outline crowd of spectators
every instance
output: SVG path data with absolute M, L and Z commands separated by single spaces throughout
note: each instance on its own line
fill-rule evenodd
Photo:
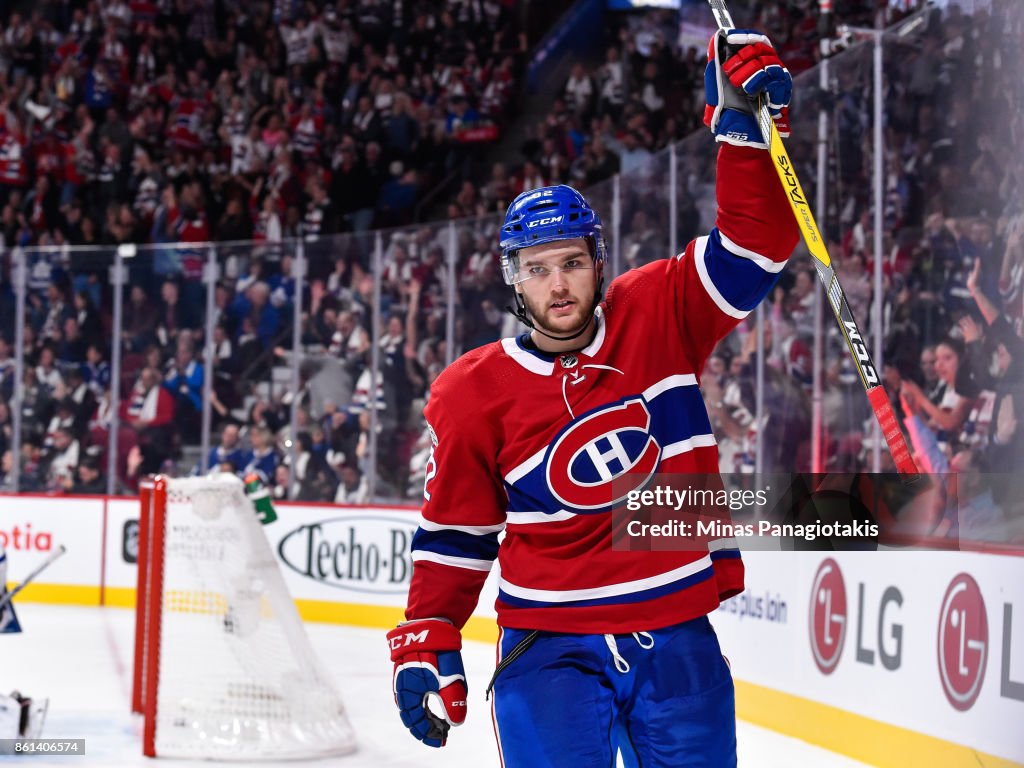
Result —
M 24 334 L 20 490 L 94 492 L 107 489 L 107 477 L 78 478 L 82 466 L 106 473 L 109 445 L 115 445 L 115 487 L 131 492 L 140 477 L 153 472 L 177 473 L 218 468 L 246 475 L 256 471 L 278 494 L 289 498 L 367 500 L 368 452 L 376 440 L 381 494 L 409 496 L 409 462 L 422 428 L 421 412 L 427 390 L 448 359 L 445 313 L 447 231 L 422 228 L 391 234 L 385 251 L 380 290 L 379 377 L 371 376 L 374 281 L 351 249 L 341 249 L 330 269 L 311 272 L 302 296 L 300 356 L 291 348 L 296 301 L 294 241 L 284 241 L 279 248 L 237 248 L 221 263 L 222 277 L 213 285 L 212 376 L 204 365 L 205 285 L 197 280 L 183 282 L 159 271 L 161 251 L 148 252 L 131 265 L 120 329 L 113 326 L 110 289 L 102 285 L 97 270 L 73 269 L 74 252 L 30 251 Z M 499 307 L 507 298 L 498 278 L 489 221 L 476 236 L 470 228 L 459 233 L 459 303 L 476 309 L 456 322 L 458 349 L 498 338 L 502 322 Z M 16 369 L 12 343 L 16 301 L 10 281 L 0 284 L 0 453 L 8 456 L 0 487 L 9 487 L 14 454 L 11 403 Z M 194 451 L 201 441 L 202 409 L 208 386 L 215 447 L 205 459 Z M 274 375 L 297 359 L 300 372 L 297 390 Z M 109 339 L 121 345 L 120 378 L 112 382 Z M 297 433 L 290 431 L 293 402 L 298 413 Z M 121 403 L 114 410 L 111 395 L 116 385 Z M 378 432 L 369 436 L 375 418 Z
M 695 34 L 680 34 L 680 13 L 693 18 L 702 40 L 709 30 L 710 16 L 703 4 L 695 9 L 610 13 L 607 28 L 608 42 L 599 61 L 576 61 L 543 120 L 526 127 L 527 135 L 514 162 L 498 162 L 491 168 L 491 178 L 479 191 L 467 190 L 452 205 L 452 215 L 480 215 L 494 211 L 497 203 L 535 185 L 564 183 L 585 189 L 621 173 L 635 174 L 653 171 L 654 155 L 700 128 L 703 116 L 706 43 L 695 44 Z M 760 1 L 738 9 L 747 19 L 746 26 L 766 30 L 794 75 L 813 65 L 821 56 L 817 2 Z M 873 26 L 878 13 L 883 23 L 891 23 L 911 12 L 919 3 L 907 2 L 899 8 L 869 0 L 849 0 L 836 3 L 828 29 L 829 33 L 838 23 Z
M 1015 416 L 1024 401 L 1024 306 L 1024 162 L 1014 148 L 1024 137 L 1024 116 L 1010 97 L 1021 61 L 1011 42 L 1024 28 L 1024 18 L 1013 4 L 995 4 L 993 12 L 931 14 L 927 27 L 908 41 L 892 40 L 886 62 L 886 142 L 882 312 L 884 384 L 922 471 L 960 473 L 961 515 L 939 521 L 937 531 L 977 536 L 1000 535 L 1006 514 L 1022 515 L 1014 475 L 1024 468 L 1024 432 Z M 757 345 L 752 326 L 745 325 L 713 357 L 701 380 L 721 442 L 723 471 L 752 471 L 758 431 L 762 433 L 764 471 L 811 468 L 813 302 L 818 280 L 808 259 L 796 259 L 784 273 L 766 316 L 767 365 L 764 422 L 755 420 L 753 356 Z M 869 337 L 873 332 L 875 251 L 873 242 L 871 100 L 870 58 L 860 54 L 858 61 L 838 59 L 833 115 L 837 139 L 830 158 L 837 182 L 829 191 L 828 248 L 853 311 Z M 823 398 L 823 470 L 858 471 L 872 468 L 872 415 L 839 330 L 827 316 Z M 809 130 L 791 156 L 814 157 Z M 882 445 L 882 470 L 893 471 L 892 459 Z M 813 165 L 800 175 L 813 180 Z
M 154 249 L 132 270 L 122 331 L 113 328 L 106 272 L 114 246 L 124 243 L 251 241 L 264 249 L 240 248 L 241 259 L 229 255 L 216 290 L 216 363 L 211 378 L 215 428 L 238 421 L 246 428 L 247 460 L 232 456 L 239 473 L 257 467 L 277 487 L 282 470 L 266 457 L 254 462 L 259 426 L 267 428 L 265 449 L 275 456 L 289 406 L 275 393 L 254 400 L 252 387 L 278 360 L 266 353 L 286 338 L 294 301 L 290 249 L 269 247 L 299 236 L 319 236 L 309 255 L 321 274 L 307 295 L 307 349 L 332 348 L 347 322 L 366 335 L 370 294 L 363 279 L 369 258 L 365 239 L 349 249 L 335 273 L 329 235 L 408 223 L 421 196 L 449 173 L 468 178 L 477 148 L 496 139 L 513 106 L 526 49 L 515 4 L 505 0 L 414 2 L 149 0 L 112 2 L 45 0 L 0 6 L 0 251 L 4 257 L 0 290 L 0 394 L 0 452 L 8 456 L 1 474 L 7 483 L 14 454 L 22 453 L 20 485 L 24 490 L 96 490 L 107 481 L 93 476 L 92 468 L 106 468 L 111 385 L 120 387 L 117 485 L 128 489 L 145 472 L 178 469 L 185 448 L 198 442 L 205 372 L 202 362 L 205 250 L 185 247 Z M 23 446 L 10 446 L 15 311 L 11 248 L 30 248 L 29 306 L 24 338 Z M 337 468 L 367 451 L 365 416 L 361 439 L 332 454 Z M 110 337 L 123 345 L 122 380 L 110 383 Z M 354 387 L 369 357 L 352 345 L 349 369 Z M 360 423 L 347 391 L 340 414 L 359 437 Z
M 352 237 L 312 268 L 304 295 L 298 389 L 252 386 L 274 367 L 297 360 L 289 338 L 295 298 L 292 246 L 243 248 L 230 258 L 215 289 L 213 398 L 214 447 L 209 456 L 183 462 L 182 447 L 197 443 L 203 386 L 200 269 L 190 280 L 169 279 L 186 249 L 167 250 L 168 269 L 134 281 L 126 299 L 118 473 L 124 488 L 149 470 L 195 471 L 199 465 L 261 474 L 279 497 L 357 502 L 368 499 L 369 451 L 376 442 L 377 495 L 417 499 L 427 467 L 431 439 L 420 415 L 431 384 L 450 356 L 517 331 L 497 269 L 494 216 L 459 222 L 455 243 L 455 273 L 449 274 L 447 229 L 423 226 L 385 235 L 378 334 L 379 375 L 372 376 L 374 287 L 364 244 Z M 883 330 L 886 386 L 923 468 L 972 472 L 976 496 L 1006 501 L 1007 489 L 984 479 L 983 471 L 1017 472 L 1024 453 L 1015 413 L 1024 406 L 1024 352 L 1019 348 L 1024 314 L 1024 165 L 1013 149 L 1024 139 L 1024 120 L 1010 100 L 1020 59 L 1012 38 L 1023 31 L 1020 14 L 997 4 L 998 13 L 932 13 L 927 24 L 887 57 Z M 581 161 L 500 165 L 489 183 L 460 188 L 455 213 L 478 212 L 528 186 L 564 180 L 583 186 L 623 171 L 622 264 L 626 268 L 669 253 L 663 205 L 651 206 L 649 175 L 666 181 L 668 172 L 646 159 L 633 166 L 624 150 L 642 131 L 619 132 L 627 122 L 652 132 L 636 149 L 647 152 L 699 126 L 700 55 L 660 52 L 656 36 L 633 31 L 620 39 L 625 98 L 618 111 L 593 70 L 591 95 L 580 102 L 566 94 L 533 138 L 540 153 L 573 145 L 567 126 L 580 128 L 581 149 L 605 170 L 580 177 Z M 32 426 L 21 446 L 22 488 L 97 489 L 109 427 L 109 299 L 100 277 L 60 259 L 31 270 L 26 345 L 25 421 Z M 783 276 L 767 307 L 765 418 L 757 422 L 754 385 L 755 334 L 750 319 L 715 351 L 701 380 L 721 449 L 723 471 L 751 471 L 760 431 L 765 471 L 810 469 L 812 305 L 819 283 L 807 258 L 796 257 Z M 836 60 L 831 112 L 834 130 L 826 223 L 829 246 L 855 314 L 868 336 L 872 335 L 871 85 L 870 52 Z M 838 331 L 826 322 L 823 466 L 831 471 L 871 468 L 870 412 Z M 713 152 L 705 135 L 698 151 L 681 144 L 680 244 L 708 224 L 704 200 L 712 191 Z M 797 106 L 791 150 L 807 186 L 813 178 L 813 120 Z M 9 440 L 12 349 L 0 340 L 0 442 Z M 455 282 L 454 347 L 449 349 L 445 329 L 448 281 Z M 650 88 L 651 72 L 674 73 L 678 96 Z M 167 208 L 204 191 L 202 184 L 168 188 Z M 13 301 L 8 286 L 0 302 L 0 325 L 9 342 Z M 658 12 L 639 17 L 639 30 L 658 31 L 665 17 Z M 660 93 L 668 105 L 653 119 L 649 94 Z M 695 58 L 688 76 L 677 75 L 678 56 Z M 17 450 L 5 443 L 4 478 Z M 297 402 L 297 432 L 293 434 L 289 412 Z M 762 3 L 766 21 L 779 4 Z
M 409 223 L 420 197 L 451 172 L 469 174 L 478 147 L 496 139 L 513 105 L 526 48 L 513 3 L 504 0 L 424 2 L 350 2 L 346 0 L 138 0 L 41 1 L 0 3 L 0 240 L 3 245 L 90 245 L 132 242 L 275 240 L 301 233 L 313 235 Z

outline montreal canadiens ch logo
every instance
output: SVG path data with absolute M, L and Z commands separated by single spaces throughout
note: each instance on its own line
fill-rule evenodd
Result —
M 633 398 L 611 407 L 605 407 L 573 423 L 555 441 L 549 453 L 546 468 L 546 482 L 555 498 L 573 512 L 601 511 L 625 499 L 629 492 L 645 485 L 657 469 L 661 455 L 661 447 L 650 433 L 651 417 L 645 402 L 639 398 Z
M 831 674 L 838 663 L 843 649 L 847 622 L 847 604 L 845 586 L 842 574 L 836 561 L 830 558 L 824 561 L 819 568 L 814 579 L 811 592 L 809 616 L 811 648 L 815 663 L 823 674 Z
M 970 709 L 978 697 L 984 679 L 989 638 L 985 604 L 978 585 L 972 577 L 965 573 L 960 573 L 953 580 L 947 590 L 942 603 L 938 631 L 938 663 L 943 690 L 951 705 L 958 710 L 963 711 Z

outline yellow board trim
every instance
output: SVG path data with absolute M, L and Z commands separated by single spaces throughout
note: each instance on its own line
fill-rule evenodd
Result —
M 736 679 L 737 716 L 742 720 L 815 745 L 879 768 L 1024 768 L 1024 764 L 982 753 L 967 747 L 798 696 Z M 372 628 L 389 629 L 404 619 L 404 609 L 397 607 L 297 599 L 295 603 L 302 620 Z M 99 588 L 74 585 L 30 584 L 18 597 L 18 601 L 85 605 L 99 605 Z M 499 633 L 492 618 L 472 617 L 463 629 L 463 638 L 493 645 Z M 105 604 L 112 607 L 133 608 L 135 604 L 135 589 L 108 587 L 105 591 Z M 382 636 L 381 647 L 384 654 L 384 641 Z
M 399 607 L 299 599 L 294 600 L 302 620 L 346 625 L 390 629 L 404 619 L 404 609 Z M 497 640 L 498 631 L 493 619 L 472 616 L 462 631 L 464 639 L 494 644 Z M 108 587 L 105 592 L 105 605 L 113 607 L 135 608 L 135 588 Z
M 106 607 L 134 608 L 136 603 L 135 596 L 136 592 L 135 588 L 107 587 L 104 596 L 104 603 Z
M 29 602 L 55 604 L 100 606 L 100 590 L 99 586 L 55 584 L 41 584 L 33 582 L 27 585 L 15 598 L 16 603 Z M 17 586 L 17 582 L 7 584 L 7 589 L 12 589 Z
M 1022 764 L 976 751 L 970 748 L 781 691 L 738 680 L 736 684 L 737 717 L 746 721 L 807 742 L 879 768 L 1021 768 Z

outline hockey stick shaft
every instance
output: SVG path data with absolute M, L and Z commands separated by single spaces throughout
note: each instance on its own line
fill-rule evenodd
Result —
M 863 336 L 854 317 L 830 259 L 824 239 L 817 225 L 800 182 L 767 106 L 766 100 L 762 99 L 757 104 L 756 117 L 778 176 L 786 194 L 842 334 L 866 392 L 871 407 L 898 471 L 903 474 L 917 474 L 918 470 L 906 442 L 879 374 L 872 360 Z M 719 28 L 723 30 L 734 28 L 733 20 L 723 0 L 708 0 Z
M 18 586 L 0 597 L 0 611 L 20 592 L 34 580 L 41 573 L 55 561 L 66 552 L 66 548 L 61 545 L 52 553 L 30 573 L 26 576 Z

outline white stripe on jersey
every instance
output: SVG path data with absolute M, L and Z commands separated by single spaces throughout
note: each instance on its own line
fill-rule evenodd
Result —
M 510 471 L 504 478 L 506 483 L 513 485 L 542 463 L 548 447 L 546 446 L 522 463 Z
M 739 310 L 725 299 L 713 282 L 708 272 L 705 257 L 709 237 L 703 236 L 695 240 L 694 255 L 694 262 L 700 280 L 709 296 L 723 313 L 737 319 L 744 319 L 750 311 Z
M 429 532 L 450 531 L 455 531 L 480 536 L 495 533 L 499 533 L 505 528 L 505 523 L 486 526 L 458 525 L 442 525 L 426 519 L 421 515 L 419 522 L 419 527 L 424 530 Z
M 546 376 L 552 374 L 554 367 L 553 362 L 543 360 L 530 352 L 520 347 L 516 337 L 511 337 L 500 340 L 504 351 L 518 363 L 531 372 Z
M 722 245 L 732 254 L 746 258 L 752 261 L 763 270 L 770 273 L 779 273 L 786 265 L 787 261 L 776 262 L 762 255 L 738 245 L 719 230 L 719 234 Z
M 440 554 L 423 550 L 418 550 L 411 553 L 412 560 L 415 562 L 422 561 L 429 561 L 444 565 L 471 570 L 489 572 L 494 561 L 459 557 L 455 556 Z
M 695 435 L 691 437 L 668 445 L 663 448 L 661 459 L 664 460 L 691 451 L 696 448 L 716 446 L 717 442 L 713 434 L 709 434 Z
M 647 388 L 642 394 L 646 401 L 650 401 L 666 391 L 675 387 L 690 386 L 695 386 L 697 382 L 695 374 L 678 374 L 667 377 Z
M 508 522 L 508 526 L 559 522 L 575 518 L 577 514 L 563 509 L 553 513 L 547 513 L 539 511 L 517 512 L 511 511 L 507 512 Z
M 694 575 L 713 566 L 709 554 L 697 560 L 686 564 L 676 569 L 653 576 L 626 582 L 598 587 L 567 590 L 549 590 L 525 588 L 512 584 L 502 577 L 499 582 L 499 588 L 511 596 L 523 599 L 553 603 L 562 603 L 627 595 L 667 585 Z
M 547 361 L 520 347 L 517 340 L 519 336 L 500 339 L 500 343 L 505 353 L 527 370 L 547 377 L 555 371 L 554 361 Z M 588 346 L 581 350 L 580 354 L 593 357 L 598 353 L 606 338 L 606 324 L 603 319 L 603 308 L 599 305 L 594 312 L 594 321 L 596 328 L 595 337 Z

